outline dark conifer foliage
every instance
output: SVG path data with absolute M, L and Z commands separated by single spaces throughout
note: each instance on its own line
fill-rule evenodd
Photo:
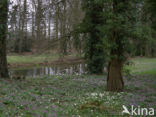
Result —
M 86 13 L 81 29 L 87 34 L 86 43 L 86 50 L 85 52 L 88 65 L 89 72 L 94 73 L 102 73 L 104 64 L 104 62 L 109 64 L 108 65 L 107 88 L 107 90 L 112 91 L 122 91 L 124 87 L 124 83 L 122 77 L 122 71 L 124 63 L 125 62 L 127 58 L 126 53 L 128 53 L 130 48 L 130 41 L 134 33 L 135 28 L 133 27 L 135 26 L 136 2 L 133 0 L 110 0 L 106 1 L 102 0 L 85 0 L 83 3 L 83 8 Z
M 81 29 L 83 33 L 86 33 L 86 37 L 85 39 L 86 43 L 85 48 L 85 55 L 88 65 L 88 72 L 90 73 L 94 73 L 98 74 L 103 72 L 104 62 L 104 51 L 102 39 L 100 32 L 100 28 L 103 26 L 104 22 L 102 14 L 103 13 L 103 9 L 104 5 L 103 0 L 84 0 L 83 3 L 83 8 L 85 12 L 85 17 L 82 24 L 81 25 Z
M 153 26 L 152 26 L 156 31 L 156 22 L 155 24 L 156 20 L 156 0 L 146 0 L 145 4 L 147 7 L 148 11 L 151 15 L 152 22 Z
M 104 16 L 106 16 L 106 24 L 105 24 L 103 33 L 105 33 L 105 40 L 107 40 L 105 44 L 106 47 L 109 51 L 109 58 L 110 58 L 108 66 L 107 85 L 107 90 L 110 91 L 121 91 L 124 89 L 124 85 L 122 73 L 124 62 L 125 62 L 127 58 L 126 53 L 128 53 L 130 46 L 130 41 L 133 35 L 134 29 L 135 29 L 134 26 L 135 20 L 134 15 L 136 10 L 135 9 L 135 1 L 133 0 L 113 0 L 109 9 L 109 13 L 105 12 L 104 11 Z

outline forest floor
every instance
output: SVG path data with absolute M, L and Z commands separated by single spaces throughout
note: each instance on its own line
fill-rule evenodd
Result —
M 8 63 L 8 67 L 10 68 L 25 67 L 40 66 L 47 65 L 62 64 L 71 64 L 71 62 L 74 63 L 79 63 L 84 61 L 82 57 L 79 57 L 75 55 L 69 55 L 62 58 L 57 54 L 50 54 L 52 55 L 48 54 L 50 55 L 44 54 L 40 55 L 8 55 L 7 57 Z
M 106 82 L 106 75 L 77 75 L 49 76 L 51 77 L 46 76 L 41 78 L 27 78 L 24 80 L 8 80 L 0 79 L 0 117 L 9 117 L 7 116 L 14 117 L 118 117 L 122 117 L 121 113 L 123 109 L 121 105 L 126 105 L 129 109 L 131 105 L 149 108 L 156 108 L 156 75 L 154 71 L 156 68 L 156 59 L 140 58 L 136 58 L 132 60 L 134 63 L 133 65 L 127 68 L 131 70 L 131 75 L 126 76 L 124 77 L 125 85 L 125 91 L 118 93 L 105 92 Z M 124 115 L 123 117 L 129 117 L 128 115 Z

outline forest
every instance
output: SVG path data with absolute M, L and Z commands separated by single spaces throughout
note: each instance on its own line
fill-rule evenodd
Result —
M 0 0 L 0 117 L 152 117 L 156 116 L 156 28 L 156 0 Z

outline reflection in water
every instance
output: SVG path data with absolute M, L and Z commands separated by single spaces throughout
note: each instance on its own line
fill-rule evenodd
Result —
M 86 64 L 82 63 L 81 64 L 67 65 L 63 65 L 47 66 L 39 67 L 29 68 L 18 70 L 20 69 L 11 69 L 10 71 L 10 75 L 20 75 L 28 77 L 34 77 L 48 75 L 65 75 L 63 74 L 70 75 L 76 75 L 74 74 L 78 75 L 85 74 L 86 72 L 85 70 Z

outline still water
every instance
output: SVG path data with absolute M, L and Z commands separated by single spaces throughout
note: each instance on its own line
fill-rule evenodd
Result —
M 46 76 L 57 75 L 81 75 L 86 73 L 86 64 L 82 63 L 79 64 L 63 65 L 44 66 L 38 67 L 24 68 L 18 69 L 20 68 L 16 69 L 11 69 L 9 70 L 10 72 L 11 77 L 13 75 L 23 76 L 30 77 L 34 77 L 34 78 L 38 76 L 43 76 L 48 75 Z

